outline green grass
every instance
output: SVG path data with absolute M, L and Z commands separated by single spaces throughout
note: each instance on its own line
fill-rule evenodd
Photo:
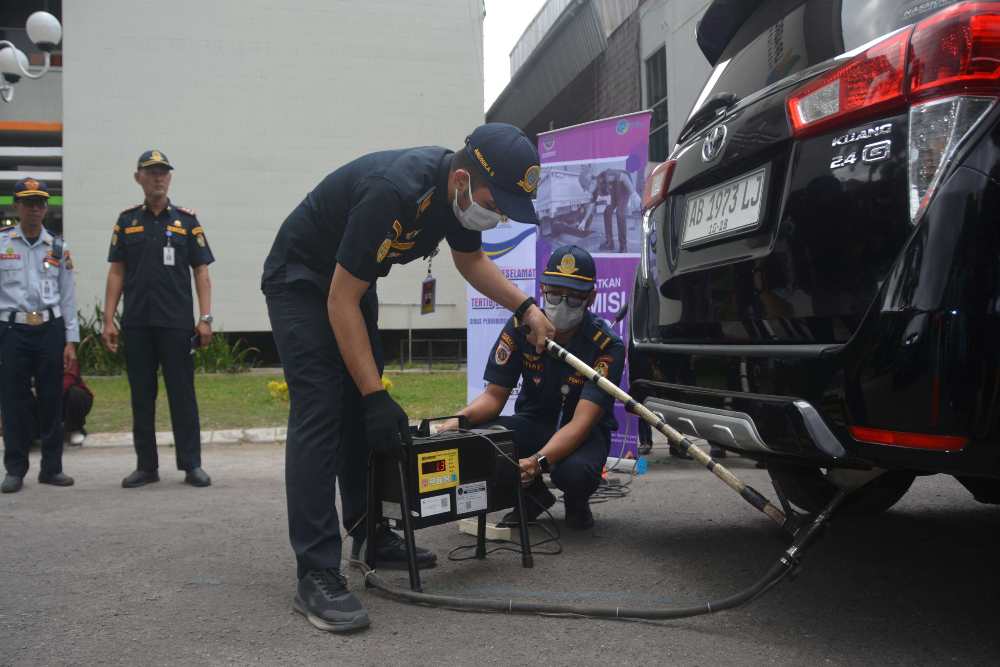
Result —
M 202 429 L 207 430 L 283 426 L 287 423 L 288 404 L 274 399 L 269 394 L 267 382 L 281 378 L 280 374 L 245 373 L 225 374 L 197 374 L 195 381 Z M 465 405 L 465 372 L 401 373 L 388 371 L 387 375 L 395 385 L 391 393 L 413 419 L 452 414 Z M 87 423 L 88 432 L 131 432 L 132 423 L 128 383 L 125 376 L 94 376 L 85 378 L 95 395 L 95 402 Z M 161 380 L 156 412 L 156 429 L 162 431 L 170 431 L 169 412 L 166 393 Z

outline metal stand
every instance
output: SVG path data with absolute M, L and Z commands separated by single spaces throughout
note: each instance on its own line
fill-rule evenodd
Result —
M 416 548 L 410 503 L 404 456 L 395 460 L 401 492 L 400 497 L 401 522 L 407 555 L 410 587 L 412 591 L 423 592 L 416 557 Z M 374 454 L 369 459 L 367 479 L 367 515 L 366 526 L 365 563 L 370 570 L 376 570 L 376 545 L 378 526 L 384 522 L 381 500 L 377 491 L 377 468 Z M 517 483 L 516 492 L 516 511 L 518 515 L 521 547 L 522 567 L 533 568 L 533 560 L 527 523 L 525 519 L 525 502 L 521 486 Z M 477 538 L 475 555 L 477 559 L 486 559 L 486 518 L 488 509 L 477 514 Z M 366 576 L 366 586 L 371 586 Z

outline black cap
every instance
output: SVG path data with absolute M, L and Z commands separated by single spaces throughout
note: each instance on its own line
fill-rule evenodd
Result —
M 160 151 L 155 149 L 151 149 L 142 153 L 138 160 L 137 167 L 140 169 L 155 166 L 163 166 L 171 170 L 174 168 L 170 163 L 166 155 Z
M 29 177 L 17 181 L 13 189 L 15 199 L 22 199 L 35 197 L 47 199 L 50 197 L 46 184 L 42 181 Z
M 510 219 L 524 223 L 539 224 L 532 202 L 540 180 L 539 156 L 534 145 L 518 127 L 504 123 L 488 123 L 478 127 L 466 139 L 465 149 L 473 161 L 480 167 L 499 210 Z
M 575 245 L 567 245 L 555 249 L 548 259 L 544 273 L 540 280 L 541 285 L 557 286 L 582 291 L 588 291 L 594 288 L 596 275 L 596 266 L 593 258 L 587 250 Z

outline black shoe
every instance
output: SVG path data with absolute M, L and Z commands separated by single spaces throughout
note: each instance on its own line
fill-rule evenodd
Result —
M 717 459 L 726 458 L 727 454 L 726 450 L 720 447 L 710 446 L 710 455 L 713 459 Z
M 380 526 L 377 530 L 377 542 L 375 552 L 375 564 L 377 569 L 408 569 L 408 558 L 404 539 L 396 533 L 385 527 Z M 366 553 L 365 548 L 366 537 L 362 536 L 352 538 L 351 561 L 351 566 L 360 567 L 364 561 Z M 418 569 L 428 569 L 436 566 L 436 554 L 426 549 L 415 546 L 415 556 Z
M 565 503 L 566 515 L 565 519 L 567 527 L 576 530 L 585 530 L 594 526 L 594 518 L 588 501 L 578 502 L 567 500 Z
M 669 452 L 670 456 L 676 458 L 684 460 L 691 460 L 692 458 L 689 454 L 685 454 L 679 449 L 671 445 L 669 448 Z
M 293 605 L 295 611 L 304 615 L 315 628 L 331 632 L 349 632 L 367 627 L 370 621 L 367 612 L 357 597 L 347 589 L 345 577 L 335 569 L 309 571 L 298 583 Z
M 185 478 L 184 482 L 195 487 L 207 487 L 211 485 L 211 478 L 202 468 L 198 467 L 186 472 Z
M 122 480 L 122 488 L 137 488 L 152 483 L 160 481 L 157 471 L 146 471 L 137 469 Z
M 528 488 L 523 490 L 524 512 L 526 520 L 530 523 L 536 521 L 538 517 L 555 504 L 556 499 L 540 479 L 536 479 Z M 516 509 L 503 517 L 497 525 L 501 527 L 517 527 L 519 523 L 519 516 Z
M 49 475 L 40 473 L 38 477 L 38 482 L 41 484 L 46 484 L 55 486 L 66 487 L 71 486 L 75 483 L 73 478 L 61 472 Z
M 15 475 L 7 474 L 4 478 L 2 484 L 0 484 L 0 492 L 5 493 L 14 493 L 20 491 L 23 486 L 23 478 Z

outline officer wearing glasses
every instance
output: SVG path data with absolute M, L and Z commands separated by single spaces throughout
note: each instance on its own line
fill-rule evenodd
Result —
M 542 481 L 542 473 L 548 473 L 555 486 L 564 492 L 566 525 L 579 530 L 590 528 L 594 522 L 588 499 L 598 487 L 610 447 L 610 434 L 619 427 L 612 413 L 613 399 L 566 364 L 537 352 L 521 331 L 516 317 L 509 319 L 496 342 L 484 374 L 487 386 L 484 392 L 459 412 L 473 425 L 498 424 L 513 430 L 522 478 L 529 500 L 526 509 L 527 520 L 533 520 L 554 504 L 555 498 Z M 617 385 L 622 378 L 625 351 L 623 342 L 604 321 L 587 310 L 595 298 L 596 265 L 589 252 L 573 244 L 554 250 L 539 281 L 544 295 L 544 311 L 556 328 L 555 341 Z M 512 416 L 498 417 L 520 377 L 522 383 Z M 517 522 L 516 514 L 511 513 L 502 522 L 509 525 Z M 444 429 L 457 428 L 457 420 L 442 425 Z

